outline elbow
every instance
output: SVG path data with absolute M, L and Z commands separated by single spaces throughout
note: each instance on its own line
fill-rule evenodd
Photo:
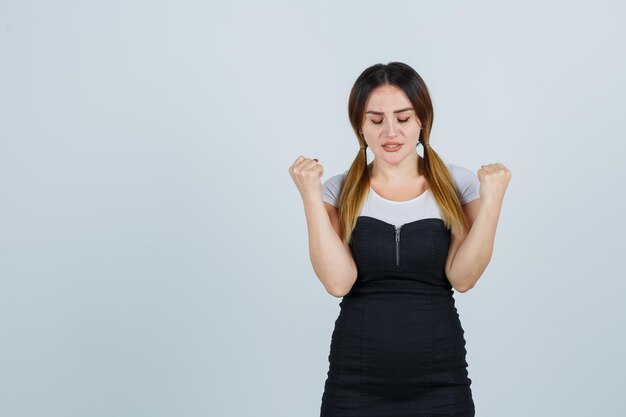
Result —
M 461 293 L 465 293 L 471 289 L 473 287 L 455 287 L 455 291 Z
M 462 293 L 468 292 L 470 290 L 474 287 L 481 275 L 481 273 L 475 273 L 460 275 L 455 275 L 448 273 L 447 276 L 451 284 L 455 291 Z
M 472 280 L 467 282 L 462 285 L 458 285 L 454 287 L 455 291 L 462 293 L 466 293 L 467 292 L 474 287 L 475 283 L 476 282 Z
M 340 298 L 344 296 L 346 294 L 344 294 L 340 291 L 332 290 L 334 289 L 328 289 L 327 287 L 326 292 L 336 298 Z
M 348 294 L 351 290 L 357 278 L 358 272 L 355 266 L 350 274 L 350 279 L 344 279 L 334 280 L 325 284 L 326 291 L 331 295 L 337 298 L 341 298 Z
M 358 274 L 358 270 L 354 264 L 351 272 L 341 277 L 335 277 L 332 279 L 323 280 L 324 284 L 324 288 L 326 288 L 326 292 L 334 297 L 338 298 L 345 297 L 352 289 L 352 287 L 356 281 Z
M 351 290 L 352 286 L 353 285 L 355 281 L 353 280 L 350 284 L 346 283 L 342 285 L 335 285 L 326 287 L 327 292 L 331 295 L 337 298 L 341 298 L 348 294 Z
M 326 288 L 327 292 L 334 297 L 339 298 L 341 298 L 345 296 L 349 291 L 349 290 L 346 291 L 345 289 L 332 287 L 330 288 Z

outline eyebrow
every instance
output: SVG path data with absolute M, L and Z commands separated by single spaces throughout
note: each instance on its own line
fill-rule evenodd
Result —
M 409 107 L 410 108 L 406 108 L 394 111 L 393 113 L 399 113 L 404 112 L 409 110 L 413 110 L 413 109 Z M 384 112 L 374 111 L 367 111 L 366 114 L 371 113 L 371 114 L 384 115 Z

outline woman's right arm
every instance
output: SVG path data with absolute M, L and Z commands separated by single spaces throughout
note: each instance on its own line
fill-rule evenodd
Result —
M 328 293 L 336 297 L 342 297 L 349 292 L 357 278 L 357 268 L 349 246 L 341 241 L 338 211 L 334 206 L 325 202 L 322 198 L 322 184 L 320 179 L 323 175 L 323 166 L 315 159 L 306 158 L 300 155 L 290 167 L 288 171 L 295 183 L 301 195 L 304 206 L 309 238 L 309 252 L 313 269 Z
M 315 272 L 329 294 L 338 297 L 342 297 L 350 291 L 357 277 L 357 268 L 349 246 L 340 240 L 340 226 L 337 208 L 325 202 L 320 198 L 303 199 L 309 238 L 309 252 L 312 265 Z

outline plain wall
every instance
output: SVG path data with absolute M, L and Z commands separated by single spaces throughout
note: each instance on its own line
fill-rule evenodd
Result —
M 358 144 L 347 118 L 347 96 L 357 76 L 369 65 L 399 60 L 413 66 L 426 81 L 433 99 L 435 116 L 430 144 L 445 160 L 477 171 L 484 163 L 501 162 L 513 172 L 498 225 L 493 260 L 470 292 L 455 295 L 467 342 L 467 357 L 477 416 L 624 416 L 625 288 L 624 109 L 626 105 L 623 4 L 616 1 L 335 2 L 55 1 L 0 1 L 0 415 L 13 417 L 70 416 L 317 416 L 328 365 L 330 339 L 340 300 L 327 294 L 311 268 L 302 200 L 287 170 L 299 155 L 318 158 L 326 171 L 323 180 L 347 169 L 358 153 Z

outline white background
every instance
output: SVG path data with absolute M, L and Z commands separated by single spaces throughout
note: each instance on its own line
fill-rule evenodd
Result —
M 317 416 L 327 370 L 330 339 L 340 300 L 327 294 L 311 268 L 302 200 L 287 171 L 299 155 L 318 158 L 326 170 L 322 180 L 346 170 L 359 150 L 347 116 L 347 96 L 357 76 L 371 64 L 401 61 L 413 66 L 426 81 L 434 102 L 435 117 L 430 144 L 445 160 L 477 171 L 481 164 L 501 162 L 512 171 L 489 267 L 471 291 L 455 295 L 467 342 L 467 358 L 478 417 L 625 415 L 624 256 L 624 109 L 626 105 L 623 4 L 616 1 L 436 1 L 253 2 L 149 1 L 2 1 L 0 10 L 0 416 Z

